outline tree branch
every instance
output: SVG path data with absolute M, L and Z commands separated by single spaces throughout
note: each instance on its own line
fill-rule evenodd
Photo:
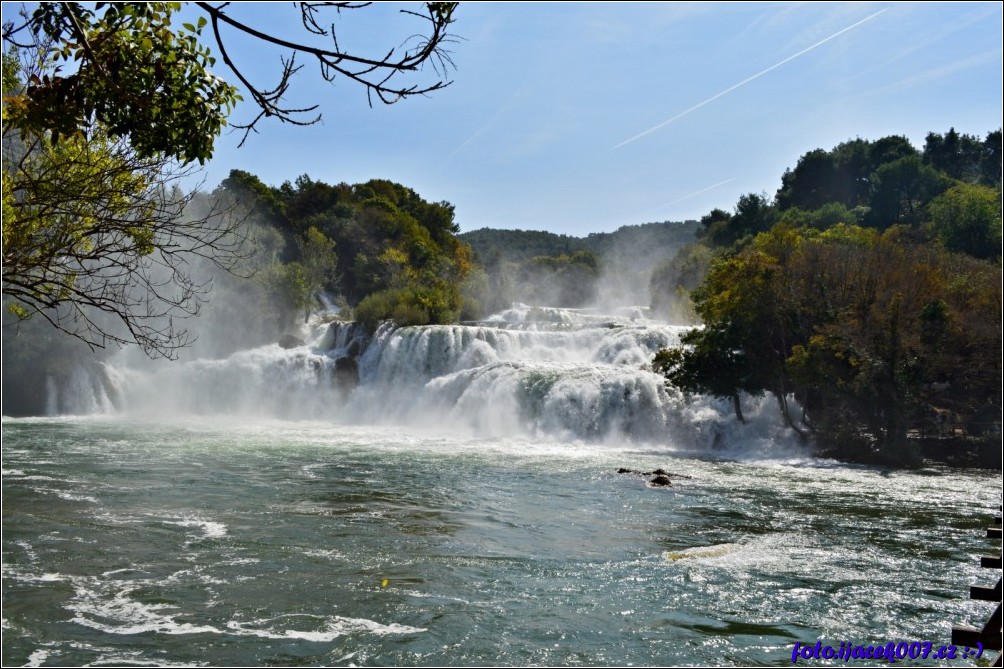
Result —
M 337 12 L 364 7 L 370 3 L 335 2 L 300 3 L 301 21 L 310 34 L 331 38 L 334 48 L 325 48 L 292 41 L 266 33 L 234 18 L 224 11 L 229 3 L 215 5 L 205 2 L 195 2 L 207 14 L 213 29 L 213 35 L 224 62 L 247 90 L 261 110 L 250 122 L 233 126 L 244 130 L 243 143 L 262 118 L 273 117 L 283 122 L 298 125 L 310 125 L 321 120 L 321 114 L 305 119 L 295 116 L 315 112 L 317 105 L 304 108 L 285 108 L 280 105 L 288 91 L 292 77 L 303 67 L 295 65 L 297 55 L 313 57 L 319 65 L 322 78 L 331 83 L 339 74 L 364 86 L 370 106 L 374 95 L 387 105 L 407 97 L 428 94 L 450 84 L 441 78 L 453 63 L 443 45 L 452 41 L 447 32 L 456 3 L 426 3 L 427 15 L 402 9 L 402 13 L 430 21 L 430 33 L 426 36 L 413 36 L 409 39 L 420 39 L 419 46 L 396 58 L 396 50 L 392 48 L 381 58 L 375 59 L 349 53 L 340 49 L 333 24 L 330 28 L 322 28 L 318 18 L 319 9 L 334 8 Z M 277 84 L 272 89 L 263 89 L 253 84 L 234 61 L 226 48 L 221 23 L 246 35 L 291 52 L 288 57 L 281 57 L 282 71 Z M 440 79 L 427 86 L 418 85 L 394 87 L 390 83 L 395 74 L 419 70 L 426 61 L 431 62 Z

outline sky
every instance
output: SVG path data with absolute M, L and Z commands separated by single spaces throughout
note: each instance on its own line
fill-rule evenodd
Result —
M 464 232 L 485 227 L 542 230 L 579 236 L 647 222 L 698 219 L 715 207 L 730 211 L 743 193 L 776 193 L 782 175 L 804 153 L 852 139 L 904 135 L 920 149 L 928 132 L 958 131 L 982 137 L 1001 126 L 1004 68 L 1002 3 L 533 3 L 460 3 L 452 30 L 450 86 L 426 96 L 369 107 L 363 87 L 342 78 L 328 85 L 309 62 L 293 81 L 289 101 L 295 105 L 318 104 L 323 121 L 306 128 L 265 120 L 239 149 L 240 133 L 225 133 L 201 176 L 210 190 L 233 169 L 247 170 L 274 186 L 303 174 L 328 183 L 389 179 L 410 187 L 427 200 L 451 202 Z M 380 55 L 423 27 L 399 10 L 421 8 L 416 4 L 383 3 L 333 17 L 341 46 L 352 53 Z M 265 88 L 275 82 L 282 50 L 224 34 L 232 58 L 252 81 Z M 296 10 L 289 4 L 232 5 L 236 16 L 273 34 L 302 39 L 306 35 Z M 255 115 L 253 104 L 244 101 L 230 117 L 237 123 Z M 429 67 L 406 81 L 420 85 L 435 79 Z M 236 78 L 219 62 L 214 73 L 232 82 Z

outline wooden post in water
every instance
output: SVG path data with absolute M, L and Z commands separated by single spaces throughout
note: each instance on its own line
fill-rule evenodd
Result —
M 957 624 L 952 627 L 951 644 L 959 646 L 975 647 L 979 642 L 985 650 L 995 650 L 999 652 L 993 666 L 1002 667 L 1002 608 L 1002 583 L 1000 575 L 994 587 L 970 586 L 970 598 L 975 600 L 996 602 L 996 608 L 982 629 Z M 985 556 L 980 557 L 981 567 L 1000 571 L 1002 567 L 1001 555 Z M 994 526 L 987 528 L 987 537 L 1001 539 L 1001 515 L 994 518 Z

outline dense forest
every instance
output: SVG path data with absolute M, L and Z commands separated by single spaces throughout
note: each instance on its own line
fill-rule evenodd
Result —
M 671 384 L 690 392 L 708 393 L 732 400 L 737 418 L 742 421 L 742 395 L 773 394 L 787 423 L 831 454 L 860 461 L 909 462 L 919 459 L 919 444 L 933 436 L 943 448 L 960 448 L 976 439 L 999 440 L 1001 413 L 1001 130 L 981 138 L 952 131 L 928 134 L 922 151 L 896 135 L 873 141 L 858 139 L 803 155 L 783 176 L 776 195 L 742 195 L 732 213 L 717 208 L 702 219 L 699 241 L 653 272 L 653 307 L 666 302 L 666 296 L 693 298 L 687 308 L 705 325 L 684 336 L 685 348 L 661 351 L 654 363 Z M 797 413 L 788 403 L 792 397 L 802 409 Z
M 258 286 L 267 302 L 301 310 L 305 319 L 315 306 L 316 296 L 327 295 L 354 310 L 355 318 L 371 329 L 382 319 L 393 319 L 402 326 L 454 322 L 462 317 L 463 305 L 461 290 L 472 269 L 471 249 L 458 239 L 453 206 L 445 202 L 429 203 L 407 187 L 385 180 L 372 180 L 362 184 L 327 184 L 304 176 L 271 188 L 249 173 L 235 169 L 211 197 L 231 200 L 250 209 L 249 221 L 258 250 Z
M 662 222 L 623 226 L 611 233 L 592 233 L 585 237 L 575 237 L 543 231 L 482 229 L 460 234 L 460 238 L 471 246 L 484 273 L 484 282 L 478 303 L 486 312 L 498 311 L 516 302 L 564 307 L 580 307 L 599 303 L 619 306 L 649 303 L 647 289 L 653 268 L 695 240 L 699 225 L 697 221 L 683 222 Z

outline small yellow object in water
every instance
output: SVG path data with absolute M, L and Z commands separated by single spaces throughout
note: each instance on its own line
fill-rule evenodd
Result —
M 390 581 L 389 579 L 385 578 L 381 580 L 381 588 L 385 588 L 389 585 Z

